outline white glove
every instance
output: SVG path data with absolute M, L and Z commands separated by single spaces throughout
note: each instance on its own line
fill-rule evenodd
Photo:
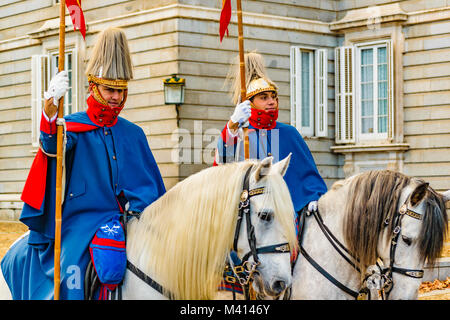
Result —
M 242 126 L 249 118 L 251 114 L 251 107 L 250 102 L 251 101 L 247 100 L 243 102 L 238 104 L 237 104 L 235 109 L 234 112 L 230 118 L 230 120 L 234 123 L 239 123 L 239 126 Z
M 318 201 L 311 201 L 310 203 L 309 201 L 308 207 L 308 211 L 311 212 L 317 212 L 318 208 Z
M 65 95 L 69 88 L 69 80 L 67 71 L 61 71 L 52 78 L 50 82 L 48 90 L 44 93 L 44 97 L 47 101 L 48 100 L 53 97 L 53 105 L 58 106 L 60 98 Z

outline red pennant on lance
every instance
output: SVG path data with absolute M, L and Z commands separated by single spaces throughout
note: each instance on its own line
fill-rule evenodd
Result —
M 66 5 L 67 7 L 73 23 L 74 29 L 75 30 L 79 30 L 83 37 L 83 39 L 85 39 L 86 29 L 85 23 L 84 16 L 81 6 L 81 0 L 66 0 Z
M 231 0 L 223 0 L 223 4 L 220 19 L 220 41 L 221 43 L 225 33 L 226 31 L 228 37 L 228 27 L 231 17 L 232 10 L 231 9 Z

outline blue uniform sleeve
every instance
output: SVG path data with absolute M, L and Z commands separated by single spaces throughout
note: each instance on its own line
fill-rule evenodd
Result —
M 40 135 L 40 140 L 43 150 L 47 153 L 52 154 L 56 154 L 57 150 L 57 137 L 56 120 L 49 120 L 43 114 L 41 118 Z M 66 132 L 67 138 L 66 150 L 71 150 L 76 143 L 77 135 L 70 132 Z

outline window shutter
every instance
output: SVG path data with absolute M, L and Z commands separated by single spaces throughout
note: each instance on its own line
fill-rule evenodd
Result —
M 339 47 L 335 49 L 335 89 L 336 93 L 335 97 L 336 137 L 336 143 L 355 143 L 355 121 L 354 98 L 354 47 Z
M 315 117 L 315 135 L 319 137 L 326 137 L 328 134 L 328 129 L 327 118 L 328 114 L 327 109 L 327 98 L 328 100 L 327 92 L 328 88 L 327 77 L 327 62 L 328 64 L 327 49 L 320 49 L 316 51 L 316 93 L 315 95 L 317 100 L 315 106 L 316 104 Z
M 295 60 L 297 48 L 293 47 L 291 47 L 290 54 L 290 76 L 291 74 L 290 83 L 290 94 L 291 110 L 290 115 L 291 125 L 295 127 L 296 127 L 296 101 L 297 97 L 296 92 L 297 85 L 296 84 L 296 62 L 295 64 L 296 58 Z
M 291 124 L 295 127 L 301 132 L 302 124 L 302 70 L 301 47 L 293 47 L 291 50 Z
M 394 57 L 393 46 L 391 41 L 387 41 L 387 50 L 388 60 L 387 58 L 388 66 L 388 139 L 393 141 L 395 134 L 394 126 L 395 124 L 395 119 L 394 96 L 394 83 L 393 79 L 394 79 L 393 75 Z
M 35 148 L 39 146 L 40 129 L 40 124 L 41 116 L 44 104 L 44 92 L 47 88 L 48 70 L 48 55 L 33 55 L 31 61 L 31 78 L 32 85 L 31 96 L 31 104 L 32 134 L 32 144 Z

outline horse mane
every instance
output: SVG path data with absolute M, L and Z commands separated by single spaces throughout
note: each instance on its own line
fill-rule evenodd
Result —
M 447 234 L 448 226 L 448 217 L 443 196 L 437 193 L 430 187 L 428 189 L 427 195 L 424 201 L 426 201 L 426 211 L 423 220 L 421 236 L 419 240 L 419 245 L 421 257 L 429 263 L 433 265 L 440 256 L 442 251 Z
M 391 223 L 393 217 L 398 209 L 400 197 L 404 188 L 411 183 L 412 179 L 402 173 L 386 170 L 364 172 L 350 180 L 349 191 L 345 210 L 344 231 L 344 236 L 348 248 L 359 261 L 358 265 L 363 276 L 366 267 L 375 263 L 377 258 L 377 246 L 387 218 Z M 426 194 L 427 208 L 424 215 L 421 234 L 418 241 L 422 258 L 432 263 L 438 258 L 442 249 L 447 225 L 447 216 L 442 196 L 437 195 L 429 186 Z M 388 233 L 392 234 L 394 226 L 390 223 Z M 424 182 L 419 179 L 413 179 L 417 182 Z
M 256 160 L 233 163 L 207 168 L 181 181 L 160 198 L 145 209 L 140 219 L 131 225 L 128 240 L 129 255 L 138 257 L 137 263 L 143 270 L 157 281 L 175 299 L 186 299 L 195 300 L 212 299 L 216 295 L 223 273 L 227 256 L 231 250 L 237 219 L 237 210 L 245 172 L 250 166 L 256 164 Z M 284 179 L 279 175 L 268 175 L 267 185 L 275 196 L 275 211 L 285 211 L 287 202 L 288 209 L 292 208 L 292 216 L 280 217 L 283 228 L 291 228 L 288 239 L 295 243 L 295 234 L 293 222 L 293 208 L 287 186 L 278 181 Z M 277 206 L 283 209 L 277 210 Z

